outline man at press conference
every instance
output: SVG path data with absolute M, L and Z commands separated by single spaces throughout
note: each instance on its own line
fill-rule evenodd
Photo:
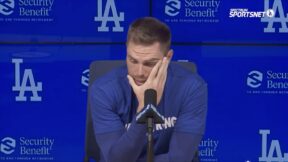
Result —
M 157 96 L 156 109 L 164 118 L 164 124 L 154 124 L 153 130 L 154 152 L 154 162 L 192 162 L 195 153 L 201 140 L 205 130 L 207 109 L 207 84 L 197 73 L 193 73 L 179 65 L 170 63 L 174 51 L 170 48 L 171 42 L 171 32 L 167 25 L 155 18 L 149 17 L 145 17 L 136 20 L 131 24 L 128 31 L 126 44 L 127 50 L 126 61 L 126 65 L 115 69 L 95 81 L 92 85 L 90 91 L 90 96 L 92 116 L 96 141 L 100 149 L 101 158 L 100 162 L 137 162 L 146 161 L 147 156 L 146 145 L 147 147 L 146 125 L 137 123 L 136 116 L 145 110 L 144 94 L 147 89 L 155 89 Z

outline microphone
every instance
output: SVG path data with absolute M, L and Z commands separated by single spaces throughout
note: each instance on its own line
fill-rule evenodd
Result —
M 144 93 L 144 106 L 145 106 L 141 112 L 136 116 L 136 119 L 137 123 L 141 123 L 142 124 L 147 123 L 148 119 L 153 119 L 153 123 L 157 124 L 161 124 L 164 123 L 164 117 L 158 112 L 156 108 L 157 98 L 157 94 L 156 90 L 152 89 L 146 89 Z
M 142 124 L 146 123 L 147 125 L 147 162 L 154 162 L 154 158 L 153 137 L 153 127 L 154 123 L 156 124 L 160 123 L 160 124 L 164 123 L 164 117 L 158 112 L 156 108 L 157 98 L 157 94 L 156 90 L 152 89 L 146 89 L 144 93 L 144 106 L 143 110 L 141 110 L 136 117 L 136 119 L 137 123 L 141 123 Z

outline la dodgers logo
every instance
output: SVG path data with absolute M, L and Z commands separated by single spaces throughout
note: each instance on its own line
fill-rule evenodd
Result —
M 288 153 L 283 153 L 283 157 L 282 155 L 282 152 L 280 146 L 279 140 L 272 140 L 270 146 L 269 145 L 267 138 L 269 133 L 270 135 L 270 130 L 259 130 L 259 132 L 262 136 L 262 154 L 260 158 L 259 156 L 259 162 L 288 162 Z M 276 156 L 276 157 L 274 156 L 275 154 Z M 268 149 L 269 147 L 269 151 Z
M 120 12 L 118 16 L 114 0 L 107 0 L 105 7 L 104 14 L 102 11 L 102 0 L 98 0 L 98 13 L 97 17 L 94 18 L 95 21 L 100 21 L 102 26 L 98 27 L 98 31 L 103 32 L 109 32 L 109 28 L 107 26 L 107 22 L 109 21 L 113 21 L 114 23 L 114 27 L 112 28 L 113 32 L 122 32 L 124 31 L 123 27 L 120 26 L 120 21 L 124 21 L 124 12 Z M 111 9 L 112 16 L 109 16 L 109 13 Z
M 15 65 L 15 86 L 12 87 L 12 91 L 19 91 L 19 95 L 15 97 L 16 101 L 27 101 L 27 97 L 25 96 L 25 92 L 30 91 L 32 92 L 32 96 L 30 97 L 30 101 L 40 101 L 43 99 L 38 94 L 39 91 L 42 91 L 42 82 L 37 82 L 37 84 L 35 84 L 34 75 L 33 77 L 32 69 L 25 69 L 23 74 L 22 81 L 19 79 L 21 78 L 20 73 L 20 64 L 23 63 L 23 59 L 12 59 L 12 63 L 16 64 Z M 29 81 L 29 85 L 28 83 Z
M 270 8 L 269 10 L 269 0 L 265 0 L 264 7 L 266 12 L 267 10 L 267 16 L 266 16 L 263 18 L 261 18 L 261 22 L 267 22 L 268 24 L 266 28 L 264 28 L 264 32 L 267 33 L 275 33 L 275 28 L 272 26 L 275 26 L 274 23 L 281 23 L 281 28 L 279 28 L 279 32 L 282 33 L 288 33 L 287 22 L 288 24 L 288 13 L 285 18 L 285 14 L 283 8 L 282 1 L 280 0 L 274 0 L 272 11 L 275 11 L 273 12 L 272 13 Z M 280 17 L 276 17 L 275 12 L 276 14 L 278 10 L 279 16 Z

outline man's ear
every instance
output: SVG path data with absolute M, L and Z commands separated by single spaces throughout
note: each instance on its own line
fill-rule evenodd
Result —
M 167 54 L 166 56 L 170 61 L 172 57 L 174 52 L 173 49 L 170 49 Z

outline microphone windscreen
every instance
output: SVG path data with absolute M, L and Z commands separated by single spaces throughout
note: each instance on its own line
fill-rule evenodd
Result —
M 145 89 L 144 98 L 144 104 L 145 106 L 149 104 L 151 104 L 155 106 L 156 106 L 157 100 L 157 94 L 156 90 L 152 89 L 147 89 L 146 91 Z

